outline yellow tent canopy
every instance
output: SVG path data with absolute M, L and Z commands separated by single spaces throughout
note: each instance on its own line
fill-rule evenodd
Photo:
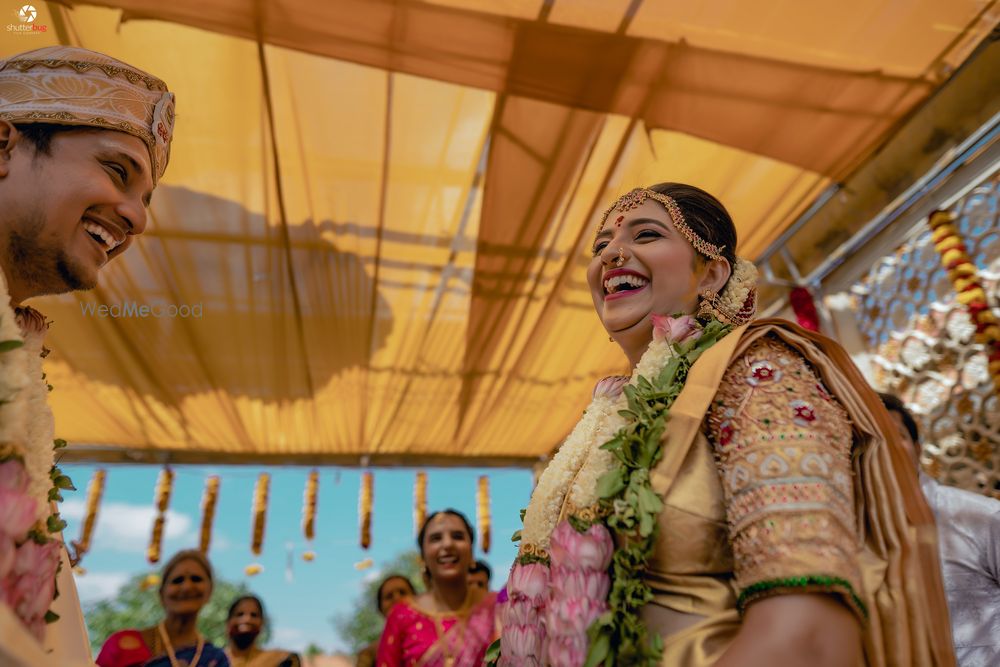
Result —
M 166 80 L 178 98 L 172 162 L 153 198 L 149 229 L 128 253 L 108 266 L 94 292 L 39 299 L 35 305 L 53 320 L 46 363 L 59 435 L 72 443 L 68 456 L 79 460 L 246 461 L 429 464 L 528 464 L 554 449 L 580 414 L 596 378 L 625 369 L 592 311 L 583 273 L 599 212 L 618 194 L 638 184 L 669 180 L 693 183 L 721 197 L 738 223 L 741 255 L 755 258 L 830 186 L 854 172 L 969 56 L 996 23 L 992 2 L 855 0 L 821 6 L 795 1 L 693 3 L 683 0 L 333 0 L 311 3 L 282 0 L 129 0 L 40 5 L 36 23 L 48 29 L 29 35 L 0 32 L 0 56 L 62 42 L 120 57 Z M 166 317 L 136 317 L 131 304 L 153 306 Z M 115 318 L 98 306 L 118 307 Z

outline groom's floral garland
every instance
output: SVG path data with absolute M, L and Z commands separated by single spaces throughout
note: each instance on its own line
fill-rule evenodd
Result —
M 630 378 L 611 378 L 599 384 L 585 414 L 542 475 L 524 514 L 524 528 L 513 538 L 522 542 L 507 588 L 508 599 L 501 608 L 502 637 L 489 658 L 493 665 L 566 667 L 659 664 L 663 645 L 658 635 L 650 638 L 637 612 L 653 595 L 639 575 L 653 551 L 662 501 L 650 485 L 650 472 L 662 458 L 662 438 L 671 405 L 684 387 L 688 371 L 700 355 L 732 329 L 714 319 L 702 327 L 692 316 L 671 317 L 653 316 L 653 340 Z M 617 550 L 611 534 L 618 538 Z
M 43 637 L 45 624 L 59 617 L 48 609 L 57 595 L 56 578 L 60 564 L 60 543 L 52 536 L 66 527 L 57 512 L 52 511 L 52 501 L 62 501 L 60 490 L 73 489 L 71 481 L 54 463 L 54 451 L 66 445 L 64 441 L 53 439 L 53 418 L 47 403 L 47 395 L 51 388 L 46 382 L 42 367 L 44 332 L 48 328 L 42 315 L 30 308 L 18 309 L 17 313 L 11 308 L 4 278 L 0 273 L 0 604 L 7 605 L 40 641 Z

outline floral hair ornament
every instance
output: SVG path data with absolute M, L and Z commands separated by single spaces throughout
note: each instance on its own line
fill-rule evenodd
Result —
M 714 318 L 725 324 L 740 326 L 751 321 L 756 314 L 757 302 L 756 284 L 758 272 L 753 262 L 738 257 L 733 271 L 722 292 L 718 294 L 708 291 L 701 294 L 700 306 L 697 314 L 700 319 L 706 320 Z
M 647 199 L 651 199 L 661 204 L 667 211 L 675 228 L 690 242 L 697 252 L 711 259 L 719 260 L 724 259 L 722 252 L 726 246 L 717 246 L 703 239 L 694 232 L 686 222 L 683 214 L 680 208 L 672 197 L 646 188 L 635 188 L 615 201 L 604 213 L 597 231 L 598 236 L 603 230 L 608 218 L 613 211 L 627 212 L 641 206 Z M 616 224 L 620 224 L 622 220 L 621 215 Z

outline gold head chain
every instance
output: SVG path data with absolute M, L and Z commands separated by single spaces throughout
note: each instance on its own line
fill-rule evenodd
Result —
M 653 199 L 663 205 L 669 215 L 674 226 L 691 244 L 697 252 L 711 259 L 719 260 L 724 259 L 722 252 L 726 246 L 717 246 L 704 240 L 694 232 L 686 222 L 683 213 L 673 198 L 667 195 L 644 188 L 636 188 L 621 197 L 608 208 L 603 215 L 596 234 L 601 233 L 611 213 L 617 210 L 623 213 L 630 211 L 640 206 L 648 199 Z M 620 215 L 616 222 L 619 227 L 625 217 Z

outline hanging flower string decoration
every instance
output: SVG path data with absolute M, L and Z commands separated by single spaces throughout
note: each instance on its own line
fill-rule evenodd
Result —
M 988 371 L 996 392 L 1000 393 L 1000 322 L 990 307 L 986 292 L 980 279 L 978 269 L 972 261 L 960 232 L 955 224 L 955 215 L 949 211 L 937 210 L 930 215 L 929 224 L 932 231 L 932 240 L 956 292 L 957 300 L 966 308 L 975 327 L 975 341 L 984 345 L 988 360 Z
M 158 563 L 161 556 L 162 540 L 168 507 L 173 488 L 174 472 L 168 466 L 161 470 L 158 479 L 155 496 L 155 508 L 157 513 L 154 522 L 150 541 L 147 551 L 147 560 L 152 564 Z
M 79 539 L 73 542 L 74 554 L 70 561 L 74 568 L 78 566 L 84 556 L 89 550 L 99 508 L 102 499 L 106 481 L 106 471 L 102 469 L 96 469 L 88 486 L 84 518 Z
M 360 546 L 367 551 L 371 544 L 371 530 L 373 495 L 374 491 L 373 474 L 370 472 L 366 472 L 362 474 L 359 496 L 359 513 L 360 535 Z
M 418 534 L 426 519 L 427 511 L 427 476 L 425 472 L 417 472 L 414 485 L 414 508 L 413 513 L 414 535 Z
M 54 438 L 54 421 L 46 399 L 52 388 L 47 382 L 43 369 L 44 337 L 49 325 L 42 314 L 29 307 L 12 308 L 5 278 L 0 270 L 0 511 L 0 606 L 7 606 L 28 632 L 41 642 L 46 625 L 59 617 L 49 609 L 57 596 L 56 577 L 59 571 L 61 542 L 57 535 L 66 525 L 59 515 L 56 503 L 63 501 L 61 491 L 74 489 L 72 482 L 55 464 L 55 453 L 66 445 L 66 441 Z
M 310 544 L 315 537 L 315 523 L 318 492 L 319 473 L 315 469 L 310 472 L 306 482 L 303 498 L 303 530 L 305 538 Z M 304 552 L 302 556 L 306 562 L 311 562 L 315 557 L 315 552 L 310 549 Z
M 524 526 L 513 538 L 522 543 L 507 586 L 508 600 L 500 612 L 503 629 L 499 645 L 490 648 L 489 664 L 514 666 L 549 665 L 559 667 L 631 665 L 654 667 L 661 662 L 662 640 L 658 635 L 649 636 L 638 612 L 653 596 L 642 578 L 642 569 L 654 550 L 662 501 L 651 487 L 650 472 L 662 458 L 663 435 L 671 406 L 684 387 L 689 369 L 703 353 L 733 329 L 713 318 L 703 325 L 691 316 L 653 316 L 653 339 L 630 378 L 608 378 L 597 385 L 591 405 L 543 473 L 523 516 Z
M 214 475 L 208 477 L 205 483 L 205 487 L 202 498 L 202 519 L 200 531 L 200 536 L 199 549 L 203 554 L 207 555 L 210 548 L 213 526 L 220 485 L 220 478 Z
M 481 476 L 478 478 L 477 499 L 477 522 L 481 547 L 484 553 L 488 553 L 491 545 L 491 510 L 489 486 L 489 480 L 487 476 Z
M 270 474 L 261 472 L 255 485 L 252 515 L 252 534 L 251 551 L 255 556 L 259 556 L 262 552 L 269 492 Z

